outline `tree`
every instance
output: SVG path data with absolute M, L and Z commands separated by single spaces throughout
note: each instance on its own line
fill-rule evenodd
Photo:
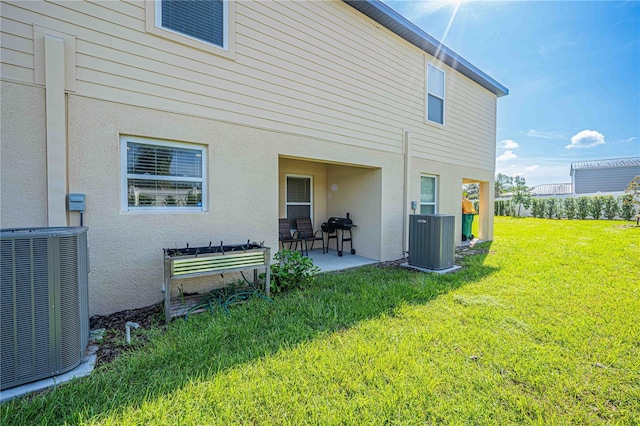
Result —
M 629 221 L 633 217 L 635 212 L 634 209 L 633 196 L 630 194 L 625 194 L 621 196 L 620 195 L 619 199 L 621 203 L 621 215 L 623 219 Z
M 463 192 L 463 196 L 464 196 L 471 200 L 477 200 L 479 197 L 479 185 L 477 184 L 463 184 L 462 187 Z
M 596 196 L 591 199 L 589 210 L 593 218 L 597 220 L 600 219 L 604 205 L 604 198 L 601 196 Z
M 554 198 L 550 198 L 546 200 L 546 204 L 545 213 L 547 217 L 547 218 L 551 219 L 555 216 L 557 216 L 557 210 L 558 204 L 556 199 Z
M 631 195 L 632 201 L 636 207 L 640 207 L 640 175 L 633 178 L 630 182 L 625 191 L 625 194 Z
M 617 200 L 611 195 L 605 197 L 604 204 L 604 214 L 607 219 L 612 220 L 616 217 L 619 212 L 619 206 Z
M 582 220 L 585 220 L 589 214 L 590 206 L 590 202 L 588 197 L 579 197 L 576 204 L 576 209 L 577 217 Z
M 511 192 L 513 183 L 513 178 L 509 176 L 503 174 L 499 172 L 495 179 L 495 196 L 496 198 L 500 197 L 502 193 Z
M 574 198 L 565 198 L 564 201 L 564 209 L 567 219 L 575 219 L 576 215 L 576 203 Z
M 531 205 L 532 199 L 530 191 L 530 188 L 526 186 L 526 181 L 524 177 L 518 176 L 513 177 L 513 184 L 512 188 L 513 195 L 512 200 L 514 207 L 517 206 L 517 216 L 521 216 L 521 208 L 523 207 L 527 210 Z

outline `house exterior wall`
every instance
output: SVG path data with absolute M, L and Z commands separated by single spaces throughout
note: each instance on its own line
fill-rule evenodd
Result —
M 456 215 L 455 229 L 456 243 L 459 243 L 462 232 L 462 217 L 461 188 L 464 181 L 474 181 L 480 183 L 480 215 L 473 220 L 480 220 L 480 238 L 484 240 L 493 240 L 494 193 L 493 185 L 487 185 L 488 182 L 493 182 L 493 172 L 466 166 L 456 166 L 439 161 L 414 158 L 412 162 L 410 195 L 411 200 L 420 201 L 420 176 L 424 174 L 437 177 L 437 214 Z
M 585 194 L 601 192 L 611 192 L 624 191 L 634 177 L 640 175 L 640 166 L 629 166 L 627 167 L 595 168 L 591 169 L 577 169 L 573 170 L 573 176 L 574 190 L 576 194 Z
M 314 227 L 330 216 L 343 216 L 349 211 L 357 225 L 354 242 L 359 254 L 386 261 L 403 256 L 404 130 L 411 132 L 410 192 L 415 200 L 420 172 L 440 175 L 439 210 L 459 215 L 462 179 L 494 180 L 496 96 L 461 74 L 378 25 L 341 1 L 275 2 L 251 1 L 235 2 L 234 55 L 221 56 L 159 37 L 146 31 L 147 1 L 73 2 L 3 2 L 0 50 L 2 89 L 2 227 L 47 226 L 46 137 L 42 39 L 48 33 L 64 40 L 67 119 L 67 191 L 87 194 L 85 224 L 90 227 L 90 313 L 99 314 L 148 305 L 162 300 L 162 247 L 206 245 L 212 240 L 229 242 L 260 241 L 277 248 L 277 219 L 283 214 L 283 180 L 286 173 L 314 175 Z M 126 213 L 121 206 L 120 135 L 126 135 L 205 145 L 208 157 L 208 205 L 204 213 Z M 446 71 L 445 127 L 425 123 L 425 73 L 427 61 Z M 76 213 L 66 213 L 69 226 L 80 223 Z M 492 223 L 485 226 L 487 239 L 492 239 Z
M 4 228 L 45 226 L 47 222 L 47 194 L 46 165 L 45 90 L 31 85 L 18 84 L 2 81 L 0 85 L 0 112 L 1 116 L 0 135 L 0 180 L 2 184 L 0 192 L 0 226 Z

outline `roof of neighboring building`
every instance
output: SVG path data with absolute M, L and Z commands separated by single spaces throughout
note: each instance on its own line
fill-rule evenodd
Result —
M 346 3 L 404 39 L 448 65 L 499 97 L 507 95 L 508 89 L 418 27 L 379 0 L 342 0 Z
M 546 195 L 557 195 L 572 194 L 573 192 L 572 183 L 560 183 L 558 184 L 543 184 L 535 186 L 531 188 L 531 194 L 539 196 Z
M 607 168 L 637 166 L 640 166 L 640 157 L 630 157 L 628 158 L 610 159 L 589 161 L 575 162 L 571 163 L 571 170 L 581 169 Z

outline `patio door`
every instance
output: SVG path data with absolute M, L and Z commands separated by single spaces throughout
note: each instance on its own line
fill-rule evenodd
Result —
M 298 175 L 286 175 L 286 217 L 288 218 L 291 229 L 296 229 L 296 218 L 309 218 L 313 221 L 312 215 L 313 211 L 312 200 L 313 200 L 312 191 L 313 185 L 312 176 Z

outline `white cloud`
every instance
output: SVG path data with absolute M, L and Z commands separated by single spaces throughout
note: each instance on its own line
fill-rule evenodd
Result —
M 571 143 L 565 146 L 566 149 L 581 148 L 587 148 L 594 147 L 600 145 L 605 144 L 605 140 L 603 135 L 597 131 L 589 130 L 584 130 L 574 135 L 571 139 Z
M 503 154 L 498 157 L 497 156 L 497 161 L 508 161 L 516 158 L 519 157 L 510 150 L 508 150 L 503 153 Z
M 619 141 L 622 143 L 628 143 L 638 139 L 637 137 L 632 137 Z
M 525 171 L 532 171 L 536 170 L 541 166 L 537 165 L 533 165 L 531 166 L 525 167 Z
M 505 139 L 500 142 L 500 148 L 509 149 L 515 149 L 519 147 L 518 143 L 514 141 L 509 139 Z
M 539 131 L 532 129 L 527 132 L 527 136 L 539 138 L 550 139 L 565 139 L 565 137 L 561 132 L 555 131 Z

